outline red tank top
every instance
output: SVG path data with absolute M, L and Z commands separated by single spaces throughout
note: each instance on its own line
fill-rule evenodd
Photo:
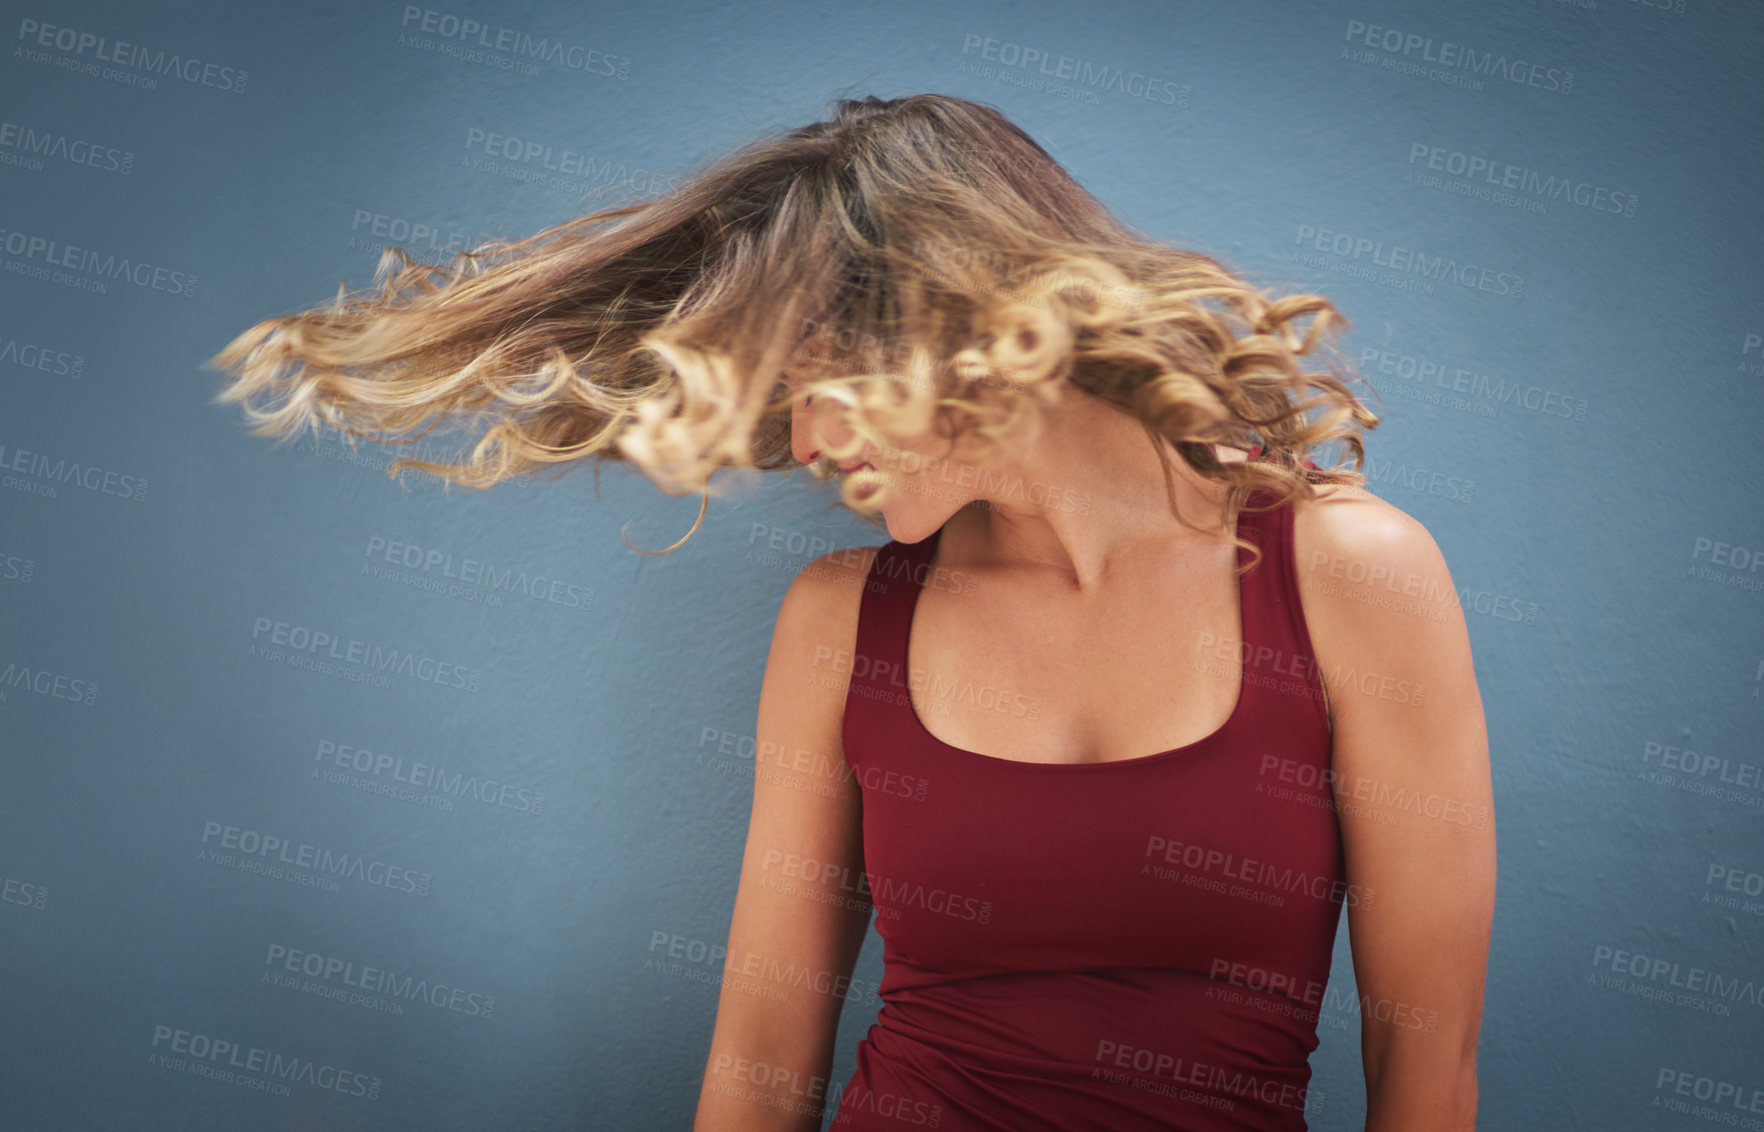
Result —
M 1364 897 L 1344 883 L 1340 834 L 1328 781 L 1332 741 L 1293 565 L 1291 507 L 1239 515 L 1238 531 L 1265 555 L 1239 582 L 1242 642 L 1218 641 L 1197 659 L 1241 670 L 1240 698 L 1226 724 L 1201 740 L 1163 753 L 1104 763 L 1033 763 L 966 751 L 933 738 L 915 712 L 905 681 L 908 629 L 922 586 L 962 586 L 960 575 L 931 564 L 938 537 L 880 547 L 863 592 L 843 728 L 844 756 L 861 789 L 866 891 L 884 947 L 883 1007 L 857 1050 L 856 1069 L 839 1096 L 835 1126 L 848 1132 L 919 1127 L 950 1131 L 1304 1129 L 1312 1052 L 1341 907 Z M 922 704 L 984 690 L 932 686 L 919 671 L 911 683 Z

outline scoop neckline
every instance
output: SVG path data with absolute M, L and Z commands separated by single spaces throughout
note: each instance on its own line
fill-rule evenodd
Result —
M 918 735 L 941 749 L 984 762 L 1029 767 L 1080 768 L 1144 765 L 1160 762 L 1213 744 L 1235 727 L 1244 713 L 1248 696 L 1249 676 L 1244 656 L 1250 654 L 1246 637 L 1248 619 L 1242 571 L 1235 574 L 1238 599 L 1238 664 L 1239 676 L 1237 696 L 1228 718 L 1215 730 L 1187 744 L 1161 751 L 1129 758 L 1079 762 L 1040 762 L 985 754 L 951 744 L 931 733 L 917 711 L 911 696 L 910 647 L 914 615 L 925 584 L 920 571 L 913 571 L 914 583 L 908 598 L 901 635 L 899 665 L 908 678 L 896 702 Z M 941 526 L 924 540 L 925 549 L 920 556 L 928 576 L 942 532 Z M 1237 563 L 1241 568 L 1248 554 L 1241 545 L 1236 554 Z M 1242 516 L 1247 512 L 1239 511 L 1235 533 L 1242 534 Z

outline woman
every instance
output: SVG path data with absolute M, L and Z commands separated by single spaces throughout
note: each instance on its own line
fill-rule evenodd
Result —
M 1421 524 L 1363 490 L 1359 472 L 1320 468 L 1309 457 L 1334 440 L 1364 459 L 1359 429 L 1379 422 L 1329 367 L 1301 368 L 1345 322 L 1322 296 L 1271 298 L 1205 256 L 1163 246 L 1117 221 L 1029 137 L 990 107 L 930 94 L 840 101 L 833 118 L 741 148 L 658 200 L 607 211 L 435 268 L 388 249 L 377 294 L 258 324 L 216 356 L 258 434 L 290 437 L 309 425 L 399 443 L 451 418 L 489 425 L 466 462 L 399 461 L 475 487 L 583 457 L 631 460 L 669 493 L 703 492 L 721 468 L 839 470 L 844 503 L 887 526 L 889 543 L 827 554 L 801 570 L 782 601 L 759 698 L 754 800 L 696 1129 L 817 1129 L 828 1106 L 848 1129 L 1300 1129 L 1326 1103 L 1308 1084 L 1318 1024 L 1360 1025 L 1368 1131 L 1474 1128 L 1476 1048 L 1496 880 L 1487 737 L 1464 623 L 1441 552 Z M 841 1007 L 871 915 L 885 943 L 881 1010 L 841 1088 L 828 1079 Z M 1327 986 L 1332 942 L 1345 906 L 1358 991 Z

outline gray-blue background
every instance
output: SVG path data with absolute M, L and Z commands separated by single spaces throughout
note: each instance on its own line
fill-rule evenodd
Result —
M 1462 591 L 1488 715 L 1500 836 L 1500 884 L 1479 1056 L 1484 1129 L 1703 1128 L 1705 1118 L 1668 1108 L 1680 1079 L 1764 1090 L 1762 686 L 1764 250 L 1758 222 L 1764 9 L 1716 0 L 1276 3 L 515 5 L 9 2 L 0 94 L 0 1128 L 13 1129 L 688 1128 L 714 1022 L 717 964 L 691 959 L 725 939 L 750 800 L 751 761 L 717 754 L 750 738 L 771 623 L 793 573 L 822 549 L 883 541 L 806 475 L 772 480 L 714 504 L 704 529 L 671 558 L 632 554 L 674 542 L 698 512 L 625 469 L 477 492 L 386 478 L 387 448 L 269 447 L 209 400 L 218 378 L 200 364 L 250 323 L 367 283 L 385 243 L 432 260 L 491 236 L 519 236 L 647 190 L 760 133 L 819 119 L 835 94 L 949 92 L 998 105 L 1134 225 L 1218 256 L 1272 288 L 1325 290 L 1356 324 L 1344 343 L 1384 398 L 1369 469 L 1375 490 L 1433 531 Z M 342 1069 L 342 1090 L 303 1083 L 278 1096 L 161 1064 L 175 1030 Z M 1361 1084 L 1345 918 L 1315 1064 L 1319 1130 L 1360 1127 Z M 227 828 L 373 862 L 393 883 L 347 878 L 333 892 L 227 864 Z M 455 666 L 377 686 L 291 664 L 277 625 Z M 351 998 L 344 978 L 288 975 L 293 952 L 416 978 L 430 993 Z M 583 52 L 576 67 L 440 35 L 456 16 Z M 1153 81 L 1153 93 L 1040 81 L 1024 51 Z M 1483 289 L 1381 269 L 1397 247 L 1491 269 Z M 1444 42 L 1539 67 L 1523 85 L 1425 61 Z M 486 153 L 490 133 L 578 154 L 574 179 Z M 833 1073 L 842 1085 L 875 1007 L 848 1004 Z M 1508 201 L 1452 170 L 1473 158 L 1520 170 Z M 1682 997 L 1699 970 L 1742 988 Z M 879 938 L 870 935 L 857 974 L 880 979 Z M 409 784 L 415 762 L 446 772 L 431 789 Z

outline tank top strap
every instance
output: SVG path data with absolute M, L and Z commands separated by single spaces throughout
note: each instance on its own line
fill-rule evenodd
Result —
M 1238 535 L 1254 543 L 1261 552 L 1260 560 L 1240 578 L 1241 656 L 1247 699 L 1253 698 L 1288 709 L 1295 700 L 1308 703 L 1324 726 L 1328 726 L 1322 681 L 1303 611 L 1294 532 L 1295 509 L 1292 503 L 1268 509 L 1275 495 L 1260 487 L 1251 493 L 1245 505 L 1262 509 L 1238 513 Z M 1240 547 L 1239 562 L 1244 565 L 1253 560 L 1249 550 Z M 1259 458 L 1259 448 L 1250 457 Z
M 893 711 L 907 694 L 907 646 L 912 608 L 940 531 L 917 543 L 907 544 L 892 540 L 877 549 L 861 594 L 845 709 L 846 761 L 852 762 L 853 734 L 891 734 Z

